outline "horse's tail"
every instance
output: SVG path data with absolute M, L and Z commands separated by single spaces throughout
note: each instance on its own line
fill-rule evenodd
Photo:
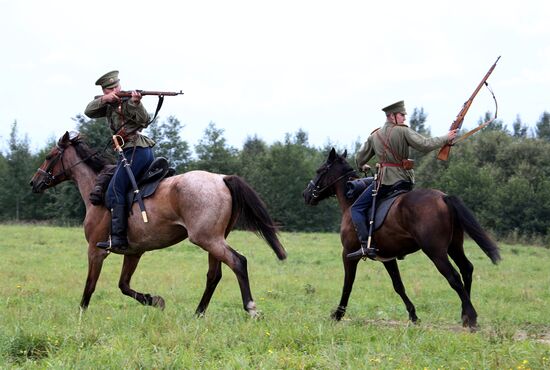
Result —
M 495 242 L 494 242 L 482 228 L 478 221 L 476 219 L 474 215 L 463 202 L 460 198 L 453 196 L 445 196 L 444 199 L 445 203 L 453 210 L 457 220 L 469 236 L 475 241 L 495 265 L 501 260 L 499 249 Z
M 240 224 L 247 230 L 254 232 L 263 238 L 270 246 L 280 260 L 284 260 L 287 256 L 286 252 L 279 240 L 277 236 L 277 227 L 269 214 L 265 205 L 255 190 L 241 178 L 237 175 L 224 176 L 224 182 L 231 192 L 232 200 L 232 216 L 235 220 L 239 219 Z

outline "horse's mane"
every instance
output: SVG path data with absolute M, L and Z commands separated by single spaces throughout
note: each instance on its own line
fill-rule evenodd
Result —
M 92 168 L 94 172 L 99 173 L 103 168 L 111 163 L 97 150 L 91 148 L 84 142 L 82 138 L 80 138 L 72 142 L 75 149 L 80 158 L 82 158 L 86 164 Z
M 342 164 L 344 171 L 349 172 L 350 172 L 350 177 L 359 178 L 361 177 L 355 170 L 349 162 L 347 161 L 346 156 L 342 155 L 337 155 L 337 161 L 338 161 Z

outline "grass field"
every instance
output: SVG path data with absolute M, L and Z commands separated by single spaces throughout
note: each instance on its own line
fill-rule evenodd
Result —
M 243 309 L 237 282 L 233 273 L 224 266 L 222 279 L 204 318 L 195 318 L 194 312 L 204 289 L 208 254 L 188 242 L 144 255 L 132 281 L 135 290 L 163 296 L 167 303 L 164 311 L 144 306 L 121 294 L 117 286 L 122 257 L 114 254 L 107 259 L 89 309 L 81 315 L 78 308 L 87 272 L 86 245 L 82 229 L 24 225 L 0 225 L 0 368 L 109 368 L 178 369 L 182 368 L 327 369 L 347 368 L 406 369 L 550 369 L 550 250 L 538 247 L 501 245 L 503 261 L 495 267 L 474 243 L 466 241 L 466 253 L 475 266 L 472 299 L 478 313 L 479 331 L 472 333 L 460 327 L 460 300 L 424 254 L 417 253 L 400 262 L 402 276 L 410 298 L 415 303 L 421 323 L 414 325 L 409 323 L 404 305 L 394 291 L 381 263 L 361 262 L 346 317 L 340 322 L 334 322 L 328 317 L 339 301 L 343 278 L 339 237 L 335 234 L 282 233 L 281 238 L 289 254 L 287 261 L 281 263 L 263 241 L 251 233 L 237 232 L 230 235 L 229 243 L 247 257 L 252 293 L 262 314 L 262 319 L 250 319 Z

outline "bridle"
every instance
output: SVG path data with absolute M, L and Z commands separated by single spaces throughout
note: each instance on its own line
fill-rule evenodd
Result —
M 63 155 L 66 148 L 61 146 L 57 142 L 56 147 L 58 149 L 58 153 L 49 163 L 45 170 L 38 168 L 37 173 L 43 174 L 45 176 L 44 183 L 46 186 L 50 186 L 56 179 L 62 176 L 66 176 L 70 171 L 73 168 L 92 157 L 98 154 L 97 151 L 71 165 L 70 167 L 65 167 L 63 160 Z M 58 161 L 61 161 L 62 171 L 54 175 L 53 170 Z
M 356 174 L 355 170 L 351 169 L 345 173 L 321 188 L 318 184 L 323 177 L 323 176 L 327 174 L 329 170 L 332 165 L 332 163 L 326 166 L 322 172 L 318 174 L 315 182 L 312 180 L 309 181 L 307 189 L 311 191 L 311 195 L 313 199 L 319 198 L 322 193 L 329 188 L 342 179 L 346 177 L 350 177 L 352 174 Z M 336 194 L 331 194 L 332 196 Z

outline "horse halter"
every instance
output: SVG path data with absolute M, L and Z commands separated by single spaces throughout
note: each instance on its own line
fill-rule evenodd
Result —
M 44 185 L 50 186 L 54 181 L 58 177 L 62 175 L 66 174 L 67 170 L 65 168 L 62 158 L 65 149 L 58 144 L 55 144 L 58 150 L 58 154 L 52 159 L 48 165 L 45 170 L 38 168 L 37 172 L 46 176 L 44 180 Z M 59 174 L 53 175 L 53 169 L 59 160 L 61 160 L 62 170 Z
M 355 170 L 351 169 L 328 184 L 321 188 L 318 184 L 323 177 L 323 176 L 327 174 L 329 170 L 333 163 L 327 165 L 323 171 L 318 175 L 315 182 L 312 180 L 309 181 L 307 188 L 311 193 L 312 198 L 315 199 L 319 198 L 322 193 L 329 188 L 342 179 L 349 176 L 353 173 L 355 173 Z M 331 194 L 332 196 L 336 194 Z
M 41 174 L 45 175 L 44 184 L 49 187 L 58 177 L 65 175 L 73 168 L 83 162 L 96 155 L 97 155 L 97 151 L 93 153 L 87 157 L 78 161 L 69 167 L 66 168 L 63 161 L 63 155 L 66 148 L 56 143 L 56 147 L 58 151 L 57 155 L 52 159 L 48 165 L 45 170 L 38 168 L 37 172 Z M 62 171 L 54 175 L 53 170 L 58 161 L 61 161 Z

